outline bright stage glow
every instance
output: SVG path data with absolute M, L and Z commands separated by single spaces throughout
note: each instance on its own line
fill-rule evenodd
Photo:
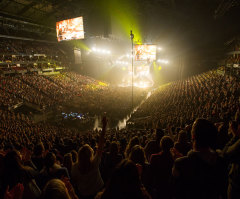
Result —
M 129 54 L 124 55 L 128 58 L 132 58 L 133 56 Z
M 133 87 L 134 85 L 134 87 L 143 88 L 149 88 L 153 86 L 153 81 L 151 80 L 140 80 L 134 79 Z M 131 77 L 127 80 L 123 80 L 121 84 L 118 85 L 121 87 L 131 87 L 132 85 Z
M 156 45 L 135 45 L 134 49 L 135 59 L 137 61 L 149 61 L 147 60 L 151 61 L 156 60 Z
M 170 62 L 168 60 L 161 59 L 157 60 L 158 63 L 162 63 L 167 64 Z
M 78 18 L 69 19 L 57 22 L 56 25 L 57 39 L 58 41 L 69 40 L 80 39 L 84 39 L 84 34 L 83 21 L 83 17 L 76 17 Z
M 96 52 L 102 54 L 111 54 L 111 51 L 110 50 L 95 48 L 94 46 L 92 49 L 92 52 Z
M 142 79 L 144 80 L 134 78 L 134 82 L 133 85 L 134 87 L 143 88 L 149 88 L 153 86 L 153 81 L 150 79 Z M 130 76 L 129 78 L 122 81 L 122 84 L 118 85 L 121 87 L 131 87 L 132 85 L 132 81 Z
M 127 65 L 130 63 L 123 61 L 116 61 L 116 64 Z
M 132 85 L 132 76 L 133 78 L 133 85 L 134 87 L 143 88 L 147 88 L 152 87 L 154 83 L 150 72 L 150 64 L 149 64 L 146 62 L 137 62 L 133 74 L 131 64 L 129 64 L 126 67 L 126 74 L 123 76 L 121 84 L 118 86 L 125 87 L 131 87 Z M 125 70 L 125 67 L 123 66 L 122 65 L 122 70 Z
M 148 82 L 145 82 L 141 81 L 136 83 L 135 82 L 134 86 L 140 88 L 145 88 L 152 87 L 152 83 Z

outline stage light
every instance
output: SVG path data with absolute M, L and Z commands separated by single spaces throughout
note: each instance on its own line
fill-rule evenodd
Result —
M 162 60 L 161 59 L 157 60 L 158 63 L 162 63 L 167 64 L 170 62 L 167 60 Z
M 162 51 L 162 48 L 160 47 L 156 48 L 159 50 L 157 51 Z
M 118 61 L 118 60 L 114 63 L 124 65 L 128 65 L 130 63 L 128 62 L 122 61 Z
M 105 49 L 101 49 L 93 47 L 92 50 L 93 52 L 97 52 L 103 54 L 111 54 L 111 51 Z

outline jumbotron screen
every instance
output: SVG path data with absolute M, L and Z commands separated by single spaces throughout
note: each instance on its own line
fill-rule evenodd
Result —
M 156 60 L 156 45 L 135 45 L 134 49 L 135 55 L 135 60 L 138 61 L 147 61 L 147 60 L 151 61 Z
M 57 37 L 58 41 L 69 40 L 80 39 L 84 39 L 84 34 L 83 21 L 83 17 L 76 17 L 78 18 L 69 19 L 57 22 L 56 25 Z

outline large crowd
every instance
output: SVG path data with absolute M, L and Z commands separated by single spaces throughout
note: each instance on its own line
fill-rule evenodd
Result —
M 0 41 L 0 48 L 1 46 L 0 53 L 2 55 L 23 55 L 27 56 L 37 54 L 45 54 L 46 56 L 50 56 L 59 57 L 63 55 L 64 54 L 59 47 L 59 46 L 54 43 L 45 42 L 41 42 L 26 40 L 22 40 L 1 38 Z
M 44 123 L 35 124 L 23 115 L 16 115 L 2 110 L 1 115 L 0 129 L 1 133 L 0 137 L 1 143 L 0 147 L 1 155 L 0 183 L 1 197 L 6 199 L 13 198 L 110 198 L 239 198 L 239 192 L 239 143 L 238 111 L 235 120 L 230 122 L 228 128 L 224 124 L 216 125 L 205 119 L 197 119 L 191 127 L 177 129 L 171 128 L 167 129 L 143 130 L 120 130 L 106 129 L 106 120 L 102 125 L 102 131 L 89 131 L 84 134 L 79 132 L 75 129 L 68 129 L 61 125 L 52 125 Z
M 12 99 L 16 99 L 16 98 L 20 101 L 26 101 L 33 104 L 41 106 L 45 106 L 50 107 L 54 105 L 58 105 L 63 103 L 73 98 L 78 92 L 80 93 L 79 87 L 83 87 L 83 83 L 77 87 L 76 81 L 71 80 L 71 73 L 69 73 L 69 81 L 65 81 L 61 82 L 63 84 L 58 84 L 59 82 L 52 81 L 58 76 L 51 77 L 47 77 L 43 75 L 39 75 L 34 73 L 30 74 L 19 75 L 0 77 L 1 82 L 0 87 L 2 91 L 1 94 L 1 100 L 0 104 L 8 106 L 13 103 L 7 103 L 5 99 L 10 95 Z M 86 85 L 88 80 L 93 84 L 97 83 L 93 80 L 89 80 L 90 78 L 79 75 L 78 76 L 79 79 L 86 79 Z M 75 83 L 75 87 L 71 86 Z
M 215 70 L 206 73 L 160 87 L 145 101 L 133 115 L 131 122 L 135 125 L 141 124 L 145 127 L 141 129 L 109 129 L 107 116 L 102 117 L 102 130 L 93 130 L 82 132 L 76 129 L 66 128 L 62 123 L 35 123 L 26 115 L 3 109 L 0 112 L 0 197 L 6 199 L 50 198 L 83 199 L 115 198 L 172 199 L 184 198 L 215 199 L 235 199 L 240 198 L 240 169 L 240 123 L 239 100 L 239 83 L 237 78 L 226 74 L 218 74 Z M 23 98 L 32 103 L 40 103 L 31 100 L 38 94 L 43 103 L 47 98 L 53 101 L 63 102 L 64 92 L 70 100 L 71 94 L 80 99 L 82 106 L 89 107 L 89 110 L 107 111 L 108 118 L 114 117 L 113 111 L 118 111 L 117 115 L 131 107 L 131 100 L 128 90 L 111 87 L 107 84 L 72 72 L 67 72 L 53 76 L 45 77 L 34 74 L 30 74 L 14 77 L 1 77 L 1 88 L 7 95 L 1 94 L 1 104 L 13 103 Z M 143 96 L 136 91 L 140 102 Z
M 178 126 L 183 127 L 187 124 L 191 124 L 197 117 L 207 118 L 213 122 L 221 122 L 232 119 L 236 111 L 239 107 L 240 103 L 239 99 L 240 95 L 240 84 L 237 76 L 231 76 L 227 74 L 223 75 L 219 74 L 216 70 L 190 77 L 186 80 L 178 81 L 162 86 L 153 93 L 148 100 L 144 102 L 140 108 L 133 114 L 132 119 L 138 125 L 148 127 L 155 127 L 166 128 L 169 126 Z
M 84 112 L 88 112 L 94 115 L 99 115 L 102 111 L 106 111 L 113 118 L 122 119 L 131 112 L 132 106 L 132 94 L 131 88 L 128 88 L 112 86 L 106 83 L 101 81 L 97 81 L 94 79 L 89 77 L 83 76 L 73 72 L 66 72 L 60 74 L 49 77 L 53 82 L 71 92 L 66 95 L 73 95 L 78 97 L 76 101 L 80 104 L 80 109 Z M 143 92 L 142 93 L 142 89 L 136 88 L 134 90 L 134 108 L 147 96 L 147 91 Z M 121 107 L 121 109 L 118 108 Z
M 40 42 L 28 40 L 9 39 L 3 38 L 0 41 L 0 70 L 8 70 L 16 68 L 25 67 L 30 67 L 41 68 L 49 67 L 49 63 L 51 66 L 55 64 L 59 66 L 68 66 L 72 59 L 73 58 L 69 55 L 71 51 L 69 46 L 61 44 L 54 43 Z
M 131 94 L 131 88 L 120 88 L 111 86 L 104 82 L 72 72 L 64 72 L 55 75 L 47 76 L 35 73 L 20 75 L 8 76 L 0 77 L 0 91 L 1 89 L 0 107 L 7 109 L 21 102 L 29 103 L 37 106 L 41 109 L 55 109 L 67 105 L 72 106 L 75 104 L 78 110 L 84 113 L 88 113 L 93 116 L 101 114 L 103 110 L 108 112 L 110 116 L 118 119 L 122 119 L 130 112 L 132 107 Z M 134 106 L 137 106 L 146 95 L 146 92 L 142 93 L 141 89 L 136 89 L 134 93 Z

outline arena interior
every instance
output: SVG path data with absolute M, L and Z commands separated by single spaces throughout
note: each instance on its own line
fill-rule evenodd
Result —
M 234 0 L 4 0 L 0 0 L 0 199 L 240 199 L 240 0 Z

